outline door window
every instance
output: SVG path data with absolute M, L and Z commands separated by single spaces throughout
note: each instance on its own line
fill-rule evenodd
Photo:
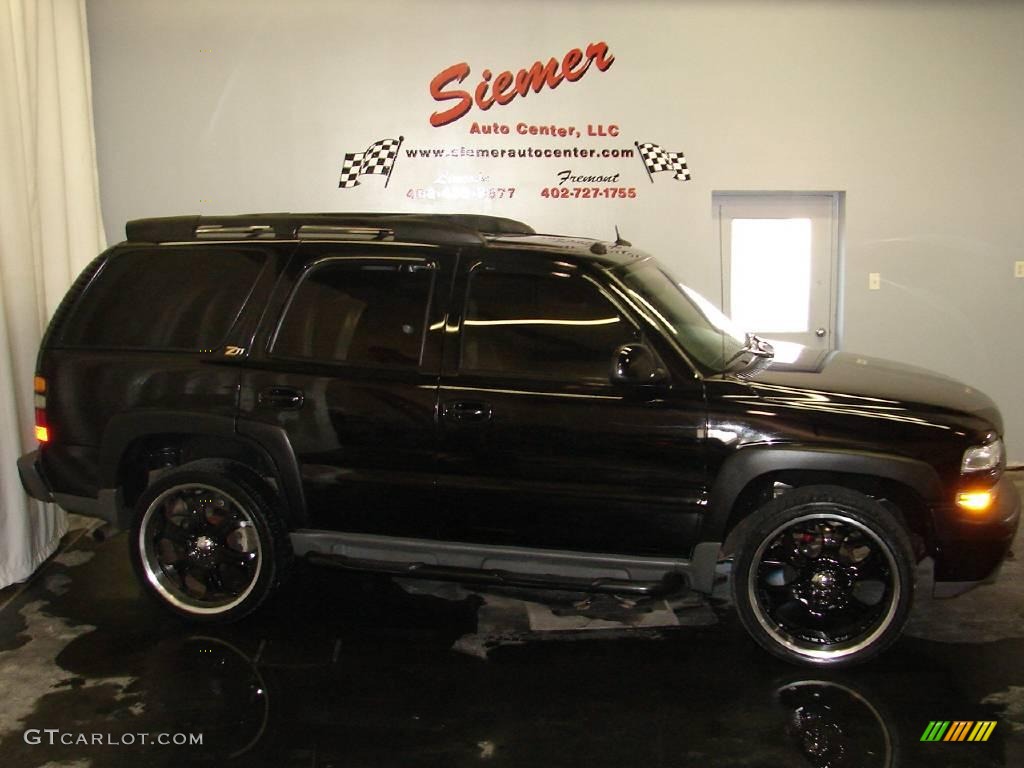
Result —
M 418 366 L 421 354 L 433 273 L 429 265 L 423 264 L 337 259 L 316 266 L 302 278 L 289 301 L 272 346 L 272 355 L 329 362 L 410 368 Z
M 811 287 L 811 218 L 769 219 L 737 218 L 731 220 L 731 277 L 730 304 L 733 321 L 743 328 L 756 329 L 765 333 L 802 333 L 808 331 Z
M 462 332 L 460 371 L 507 374 L 572 381 L 583 380 L 608 381 L 614 352 L 619 346 L 638 340 L 638 332 L 634 325 L 587 279 L 558 272 L 539 274 L 518 274 L 479 269 L 471 273 Z

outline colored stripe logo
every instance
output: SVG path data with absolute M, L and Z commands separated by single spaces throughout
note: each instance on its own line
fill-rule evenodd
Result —
M 997 721 L 930 721 L 920 739 L 921 742 L 953 741 L 960 742 L 967 741 L 978 742 L 987 741 L 993 732 Z

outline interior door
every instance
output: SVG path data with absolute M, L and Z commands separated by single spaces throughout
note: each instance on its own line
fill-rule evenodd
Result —
M 838 246 L 839 193 L 780 193 L 714 193 L 714 211 L 719 225 L 724 310 L 739 328 L 773 340 L 796 343 L 823 350 L 836 349 L 836 266 Z
M 381 246 L 304 243 L 298 248 L 287 280 L 280 287 L 282 311 L 269 311 L 258 351 L 243 372 L 240 417 L 267 422 L 286 430 L 300 468 L 311 527 L 329 530 L 430 538 L 437 534 L 434 480 L 437 435 L 435 417 L 441 325 L 434 320 L 444 314 L 435 293 L 447 294 L 453 257 L 435 250 Z
M 620 345 L 646 341 L 645 332 L 602 288 L 588 266 L 526 253 L 485 252 L 467 263 L 455 287 L 439 395 L 442 443 L 438 472 L 441 535 L 445 540 L 611 553 L 687 556 L 696 534 L 704 481 L 703 444 L 704 405 L 699 383 L 693 380 L 670 387 L 621 387 L 609 381 L 613 354 Z

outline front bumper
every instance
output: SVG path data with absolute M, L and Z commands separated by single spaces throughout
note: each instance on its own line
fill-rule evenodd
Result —
M 996 500 L 991 509 L 981 517 L 971 517 L 954 506 L 935 511 L 935 580 L 933 594 L 937 597 L 952 597 L 963 593 L 979 585 L 994 581 L 1007 554 L 1019 526 L 1021 511 L 1020 495 L 1012 481 L 1005 474 L 995 486 Z

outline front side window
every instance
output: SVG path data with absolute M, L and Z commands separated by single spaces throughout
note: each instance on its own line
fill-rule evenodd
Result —
M 637 329 L 592 283 L 582 277 L 555 272 L 543 274 L 516 274 L 478 269 L 471 274 L 463 323 L 460 371 L 509 374 L 570 381 L 585 380 L 608 381 L 615 349 L 638 339 Z
M 715 371 L 721 371 L 745 346 L 744 334 L 736 329 L 735 325 L 706 299 L 695 291 L 676 281 L 652 259 L 646 259 L 616 272 L 616 276 L 630 299 L 685 350 L 701 364 Z
M 69 346 L 129 349 L 200 351 L 221 346 L 253 287 L 266 259 L 266 253 L 256 249 L 192 246 L 160 246 L 149 250 L 133 250 L 113 255 L 101 269 L 69 317 L 60 341 Z
M 433 273 L 427 264 L 403 262 L 371 262 L 341 259 L 320 264 L 305 275 L 292 295 L 273 343 L 272 352 L 276 356 L 329 362 L 398 367 L 417 367 L 420 359 Z

